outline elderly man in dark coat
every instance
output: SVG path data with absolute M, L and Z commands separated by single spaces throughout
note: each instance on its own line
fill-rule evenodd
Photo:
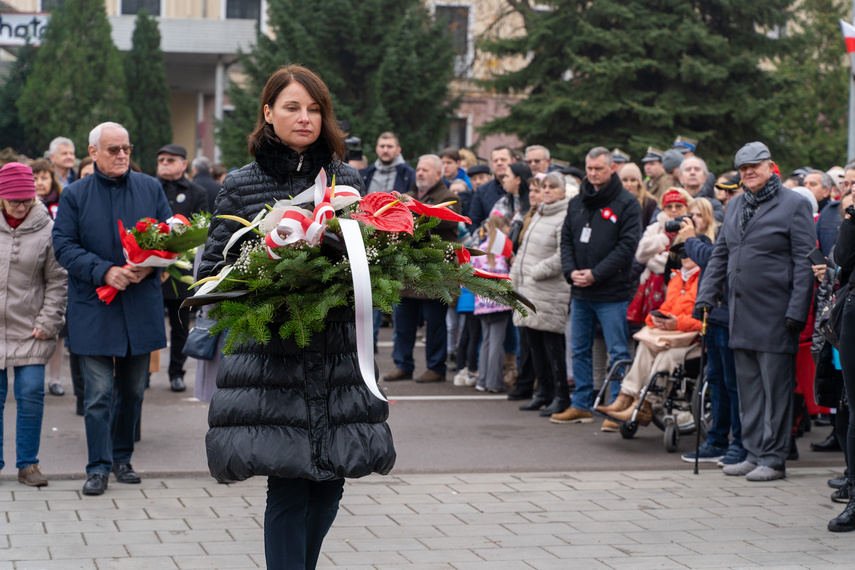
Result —
M 149 366 L 150 353 L 166 346 L 160 271 L 147 267 L 127 267 L 118 232 L 117 219 L 128 229 L 142 218 L 149 217 L 162 221 L 173 215 L 160 185 L 155 178 L 129 170 L 131 148 L 127 130 L 119 124 L 107 122 L 94 127 L 89 137 L 89 152 L 95 163 L 95 173 L 69 185 L 61 196 L 52 236 L 56 258 L 68 272 L 68 318 L 70 349 L 79 359 L 84 382 L 84 417 L 88 450 L 87 479 L 82 492 L 86 495 L 99 495 L 105 492 L 110 471 L 120 483 L 140 483 L 140 478 L 130 464 L 134 446 L 135 427 L 139 418 Z M 110 304 L 100 301 L 96 289 L 105 285 L 114 286 L 119 292 Z
M 799 333 L 805 326 L 810 308 L 814 277 L 807 256 L 817 243 L 810 204 L 797 194 L 782 186 L 780 178 L 773 172 L 769 149 L 761 142 L 751 142 L 736 153 L 735 164 L 742 177 L 745 192 L 732 200 L 697 297 L 695 316 L 713 307 L 716 293 L 727 283 L 730 314 L 730 346 L 734 349 L 744 446 L 748 454 L 745 461 L 723 468 L 726 475 L 745 476 L 750 481 L 766 481 L 784 478 L 791 431 L 792 400 Z

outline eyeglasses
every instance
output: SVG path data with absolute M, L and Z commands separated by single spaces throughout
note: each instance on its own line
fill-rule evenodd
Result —
M 526 162 L 528 164 L 538 164 L 544 161 L 546 159 L 526 159 L 525 163 Z
M 156 161 L 160 164 L 170 164 L 175 163 L 180 161 L 181 159 L 173 157 L 158 157 Z
M 133 151 L 134 145 L 131 144 L 127 145 L 117 145 L 106 147 L 103 149 L 112 156 L 117 156 L 120 151 L 124 151 L 125 154 L 128 155 Z
M 11 208 L 18 208 L 22 206 L 30 206 L 35 202 L 31 199 L 29 200 L 6 200 Z
M 844 180 L 839 183 L 840 188 L 842 189 L 846 189 L 852 187 L 853 182 L 851 181 Z

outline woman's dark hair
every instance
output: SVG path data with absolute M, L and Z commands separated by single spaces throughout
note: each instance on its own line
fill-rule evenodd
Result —
M 533 175 L 531 169 L 525 164 L 521 162 L 514 162 L 509 165 L 509 168 L 512 174 L 520 178 L 519 194 L 520 198 L 521 213 L 525 213 L 530 209 L 529 192 L 530 191 L 529 184 Z
M 87 156 L 82 159 L 79 162 L 77 171 L 78 173 L 78 178 L 80 173 L 83 169 L 86 166 L 93 163 L 93 161 L 90 156 Z
M 303 66 L 295 65 L 281 66 L 268 80 L 262 92 L 257 122 L 253 131 L 248 138 L 248 151 L 254 157 L 264 140 L 281 142 L 275 133 L 273 126 L 265 121 L 264 110 L 265 105 L 272 107 L 281 92 L 294 81 L 301 84 L 320 108 L 322 119 L 322 126 L 319 138 L 324 139 L 335 160 L 341 161 L 346 154 L 347 149 L 344 140 L 344 136 L 335 117 L 328 88 L 318 75 Z

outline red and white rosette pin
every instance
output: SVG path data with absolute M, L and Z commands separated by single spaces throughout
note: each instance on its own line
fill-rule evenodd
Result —
M 606 220 L 613 222 L 611 223 L 616 223 L 618 217 L 614 213 L 610 208 L 604 208 L 601 213 L 603 219 Z

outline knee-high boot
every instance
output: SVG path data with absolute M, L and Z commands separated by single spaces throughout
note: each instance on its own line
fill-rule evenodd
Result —
M 566 378 L 560 378 L 555 381 L 553 401 L 548 406 L 540 411 L 539 415 L 547 417 L 553 414 L 562 412 L 570 406 L 570 395 L 569 386 Z

